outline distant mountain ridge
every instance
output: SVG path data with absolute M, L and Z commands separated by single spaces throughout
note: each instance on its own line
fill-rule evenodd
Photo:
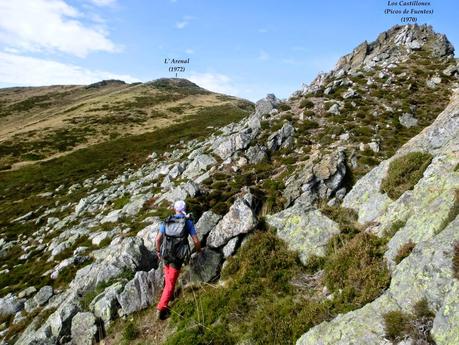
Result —
M 240 104 L 242 108 L 249 106 L 250 102 L 231 97 L 210 92 L 184 79 L 172 79 L 162 78 L 151 82 L 130 84 L 117 80 L 105 80 L 85 86 L 71 85 L 60 86 L 13 88 L 0 89 L 0 171 L 13 164 L 41 160 L 59 156 L 80 148 L 111 140 L 117 137 L 142 133 L 166 126 L 177 121 L 182 121 L 208 107 L 228 106 L 237 108 Z

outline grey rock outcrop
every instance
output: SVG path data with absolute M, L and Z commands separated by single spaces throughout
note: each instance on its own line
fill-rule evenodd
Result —
M 399 116 L 399 121 L 401 125 L 407 128 L 409 128 L 417 126 L 418 122 L 418 121 L 413 115 L 408 113 L 405 113 L 401 116 Z
M 212 145 L 214 153 L 224 160 L 230 157 L 237 151 L 241 150 L 246 149 L 257 134 L 258 133 L 251 128 L 247 128 L 236 133 L 216 139 Z
M 120 316 L 124 315 L 128 315 L 132 313 L 146 308 L 154 302 L 155 293 L 156 294 L 160 291 L 162 282 L 162 271 L 153 269 L 148 272 L 141 271 L 136 273 L 134 278 L 126 284 L 123 291 L 119 294 L 117 298 L 121 308 L 119 311 Z
M 192 282 L 209 282 L 213 281 L 218 277 L 222 261 L 222 255 L 218 252 L 206 247 L 199 253 L 193 255 L 190 261 L 190 277 Z
M 195 226 L 197 232 L 198 240 L 203 241 L 210 232 L 214 229 L 217 224 L 222 218 L 222 216 L 215 213 L 211 210 L 210 210 L 203 213 L 199 219 Z M 189 242 L 191 248 L 194 248 L 194 243 L 190 237 Z
M 201 174 L 205 171 L 206 171 L 208 167 L 216 164 L 217 162 L 212 156 L 204 154 L 199 154 L 201 155 L 196 156 L 192 162 L 188 165 L 186 169 L 183 173 L 183 176 L 190 178 L 193 178 Z
M 35 302 L 40 306 L 43 305 L 48 302 L 48 300 L 52 297 L 54 292 L 52 286 L 44 286 L 38 291 L 34 297 Z
M 0 316 L 6 316 L 15 315 L 16 313 L 24 308 L 24 305 L 25 299 L 19 299 L 15 296 L 13 294 L 9 294 L 4 297 L 0 299 Z
M 126 270 L 132 271 L 143 270 L 148 270 L 157 266 L 157 259 L 143 244 L 142 239 L 133 237 L 124 239 L 120 244 L 110 246 L 92 253 L 97 261 L 78 270 L 74 278 L 70 284 L 70 288 L 74 291 L 82 293 L 95 288 L 99 284 L 120 275 Z
M 278 105 L 279 101 L 274 94 L 268 94 L 267 97 L 256 102 L 255 110 L 255 114 L 260 117 L 268 114 Z
M 397 151 L 395 155 L 379 164 L 357 182 L 343 200 L 343 206 L 358 211 L 358 221 L 362 223 L 376 221 L 381 217 L 384 223 L 383 215 L 390 210 L 394 218 L 397 217 L 401 220 L 407 220 L 406 209 L 398 207 L 411 195 L 413 191 L 408 191 L 400 197 L 398 203 L 393 204 L 391 199 L 384 193 L 380 193 L 380 186 L 383 179 L 386 175 L 391 161 L 408 153 L 417 151 L 430 153 L 434 156 L 431 165 L 425 173 L 417 188 L 421 194 L 426 192 L 424 185 L 430 181 L 429 193 L 431 196 L 423 199 L 424 203 L 431 201 L 433 195 L 440 196 L 446 187 L 450 194 L 454 187 L 454 167 L 457 162 L 456 151 L 458 146 L 459 120 L 459 91 L 455 91 L 449 105 L 430 126 L 426 127 L 421 133 L 411 139 Z M 446 186 L 433 179 L 448 181 Z M 439 174 L 435 177 L 431 175 L 435 170 Z M 443 173 L 444 169 L 450 173 Z M 435 195 L 432 188 L 436 189 Z M 398 214 L 396 217 L 394 211 Z M 392 205 L 395 207 L 388 208 Z
M 153 252 L 156 250 L 156 246 L 155 239 L 161 223 L 161 219 L 158 217 L 153 217 L 155 218 L 151 219 L 151 224 L 147 226 L 143 229 L 138 232 L 136 236 L 142 239 L 144 244 L 147 249 Z
M 277 150 L 283 147 L 287 147 L 293 143 L 293 137 L 294 129 L 290 122 L 286 122 L 282 127 L 282 128 L 272 134 L 268 137 L 266 145 L 269 151 L 273 151 Z
M 75 315 L 72 320 L 71 327 L 72 345 L 91 345 L 95 343 L 97 331 L 96 318 L 92 313 L 88 312 L 80 312 Z
M 343 187 L 344 182 L 347 172 L 346 159 L 343 151 L 339 151 L 323 156 L 318 153 L 312 156 L 300 170 L 289 177 L 286 182 L 286 186 L 283 195 L 286 200 L 285 206 L 289 206 L 302 194 L 304 198 L 308 198 L 311 203 L 318 198 L 328 198 L 333 197 L 335 193 Z
M 413 253 L 399 264 L 393 273 L 390 288 L 379 298 L 360 309 L 340 315 L 331 321 L 322 323 L 312 328 L 297 341 L 297 345 L 336 344 L 342 345 L 352 343 L 358 345 L 389 344 L 385 338 L 385 332 L 383 316 L 386 312 L 401 310 L 409 313 L 416 302 L 424 298 L 428 300 L 429 305 L 436 313 L 432 335 L 437 345 L 447 345 L 454 344 L 459 338 L 458 318 L 450 312 L 458 309 L 458 300 L 457 295 L 452 298 L 451 293 L 458 290 L 459 284 L 453 277 L 450 265 L 454 252 L 454 242 L 459 240 L 459 233 L 457 229 L 459 225 L 459 216 L 443 231 L 430 241 L 424 242 L 417 247 Z
M 318 210 L 311 206 L 298 203 L 293 206 L 273 215 L 268 215 L 266 219 L 267 223 L 277 229 L 277 235 L 287 243 L 289 249 L 299 252 L 300 259 L 304 265 L 312 255 L 320 256 L 324 256 L 326 247 L 329 239 L 340 232 L 337 224 L 325 216 Z
M 217 248 L 223 246 L 232 238 L 242 234 L 245 234 L 253 230 L 257 223 L 255 215 L 247 198 L 239 197 L 230 208 L 228 212 L 210 233 L 207 239 L 207 245 L 212 248 Z
M 257 144 L 250 147 L 246 150 L 245 154 L 250 164 L 256 164 L 261 162 L 267 158 L 267 150 L 265 146 L 259 145 Z
M 90 304 L 89 308 L 94 314 L 98 318 L 102 320 L 105 328 L 110 324 L 110 321 L 114 319 L 117 315 L 117 310 L 121 308 L 118 302 L 117 296 L 123 291 L 124 287 L 128 280 L 118 282 L 108 287 L 100 294 L 93 299 Z

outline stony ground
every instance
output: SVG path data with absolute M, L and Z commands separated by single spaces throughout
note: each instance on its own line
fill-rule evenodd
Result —
M 45 206 L 5 221 L 0 239 L 1 268 L 0 333 L 4 343 L 31 344 L 38 340 L 48 344 L 67 343 L 90 344 L 107 332 L 104 343 L 223 343 L 276 343 L 281 339 L 302 344 L 377 344 L 416 340 L 417 333 L 401 334 L 391 339 L 386 333 L 384 315 L 390 311 L 411 313 L 413 305 L 424 299 L 434 314 L 426 331 L 439 344 L 448 344 L 457 339 L 457 326 L 455 294 L 458 282 L 453 278 L 452 263 L 457 232 L 458 188 L 458 120 L 457 83 L 459 71 L 452 47 L 443 35 L 435 34 L 429 27 L 407 26 L 394 28 L 342 58 L 334 70 L 321 76 L 284 102 L 271 95 L 256 103 L 255 111 L 243 119 L 215 130 L 209 137 L 179 140 L 164 150 L 152 153 L 142 167 L 125 169 L 121 174 L 94 176 L 33 195 L 46 201 Z M 154 254 L 154 239 L 160 222 L 175 199 L 185 199 L 195 218 L 204 249 L 202 254 L 193 256 L 181 279 L 176 315 L 163 327 L 152 321 L 151 303 L 162 288 L 162 268 Z M 392 174 L 391 162 L 403 159 L 402 166 L 411 164 L 408 154 L 421 152 L 429 155 L 423 171 L 395 198 L 392 193 L 393 182 L 385 192 L 382 181 Z M 278 314 L 290 319 L 289 325 L 269 318 Z M 410 242 L 410 249 L 400 257 L 400 248 Z M 348 255 L 355 250 L 357 258 Z

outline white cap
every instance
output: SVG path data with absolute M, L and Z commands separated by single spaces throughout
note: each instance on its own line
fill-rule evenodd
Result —
M 174 209 L 178 212 L 185 212 L 185 206 L 186 208 L 185 201 L 181 200 L 179 200 L 174 203 Z

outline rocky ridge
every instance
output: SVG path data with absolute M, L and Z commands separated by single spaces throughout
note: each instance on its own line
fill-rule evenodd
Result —
M 50 285 L 12 288 L 0 300 L 0 311 L 4 320 L 0 327 L 0 337 L 14 340 L 14 344 L 93 342 L 114 319 L 136 312 L 151 304 L 162 283 L 162 269 L 153 253 L 155 231 L 169 204 L 177 199 L 185 199 L 198 220 L 199 235 L 206 246 L 202 255 L 192 257 L 188 278 L 192 282 L 215 282 L 225 259 L 235 254 L 246 237 L 257 228 L 263 216 L 292 250 L 297 250 L 304 265 L 312 256 L 324 256 L 327 242 L 340 231 L 339 226 L 320 211 L 319 202 L 356 209 L 361 224 L 373 222 L 368 230 L 380 236 L 396 220 L 406 222 L 389 241 L 386 257 L 392 272 L 391 286 L 382 296 L 366 306 L 314 327 L 299 340 L 299 344 L 373 343 L 378 344 L 385 342 L 382 313 L 392 310 L 406 310 L 424 296 L 436 313 L 432 334 L 438 344 L 446 344 L 456 337 L 457 319 L 447 314 L 458 307 L 454 292 L 458 287 L 446 265 L 451 259 L 457 221 L 451 215 L 457 205 L 457 151 L 458 111 L 457 92 L 446 110 L 432 123 L 439 113 L 426 117 L 425 104 L 400 104 L 377 95 L 367 96 L 381 88 L 389 93 L 398 91 L 398 77 L 405 72 L 406 87 L 442 92 L 456 84 L 458 72 L 450 43 L 427 27 L 406 26 L 393 28 L 379 37 L 377 43 L 362 46 L 341 60 L 334 71 L 320 77 L 284 102 L 271 95 L 257 102 L 255 112 L 239 122 L 224 127 L 207 139 L 177 144 L 163 155 L 152 154 L 149 161 L 137 170 L 130 169 L 113 179 L 102 176 L 49 192 L 44 198 L 74 193 L 85 186 L 91 191 L 78 201 L 27 214 L 10 222 L 29 224 L 37 229 L 28 237 L 19 235 L 13 242 L 0 238 L 0 252 L 3 257 L 13 250 L 18 251 L 22 265 L 33 264 L 31 253 L 38 253 L 50 263 L 42 275 L 51 284 L 65 277 L 69 281 L 53 289 Z M 406 153 L 421 150 L 431 152 L 433 158 L 423 177 L 412 190 L 393 201 L 378 189 L 387 171 L 390 161 Z M 415 131 L 408 129 L 404 134 L 410 141 L 403 146 L 399 143 L 384 147 L 392 132 L 383 133 L 377 130 L 388 125 L 400 131 L 404 111 L 412 111 L 419 119 Z M 422 59 L 427 52 L 438 60 L 436 67 L 428 66 L 431 73 L 415 78 L 411 58 Z M 367 119 L 380 121 L 377 128 L 372 122 L 370 135 L 355 132 L 353 128 L 363 112 L 373 107 L 379 115 L 369 114 Z M 417 244 L 411 255 L 396 266 L 393 255 L 408 239 Z M 350 121 L 346 132 L 322 133 L 328 123 L 340 124 Z M 428 221 L 432 207 L 439 212 L 434 222 Z M 4 264 L 2 273 L 7 274 L 15 268 Z M 431 262 L 419 263 L 426 256 L 436 258 Z M 418 277 L 428 277 L 429 286 Z M 441 73 L 440 83 L 433 80 Z

